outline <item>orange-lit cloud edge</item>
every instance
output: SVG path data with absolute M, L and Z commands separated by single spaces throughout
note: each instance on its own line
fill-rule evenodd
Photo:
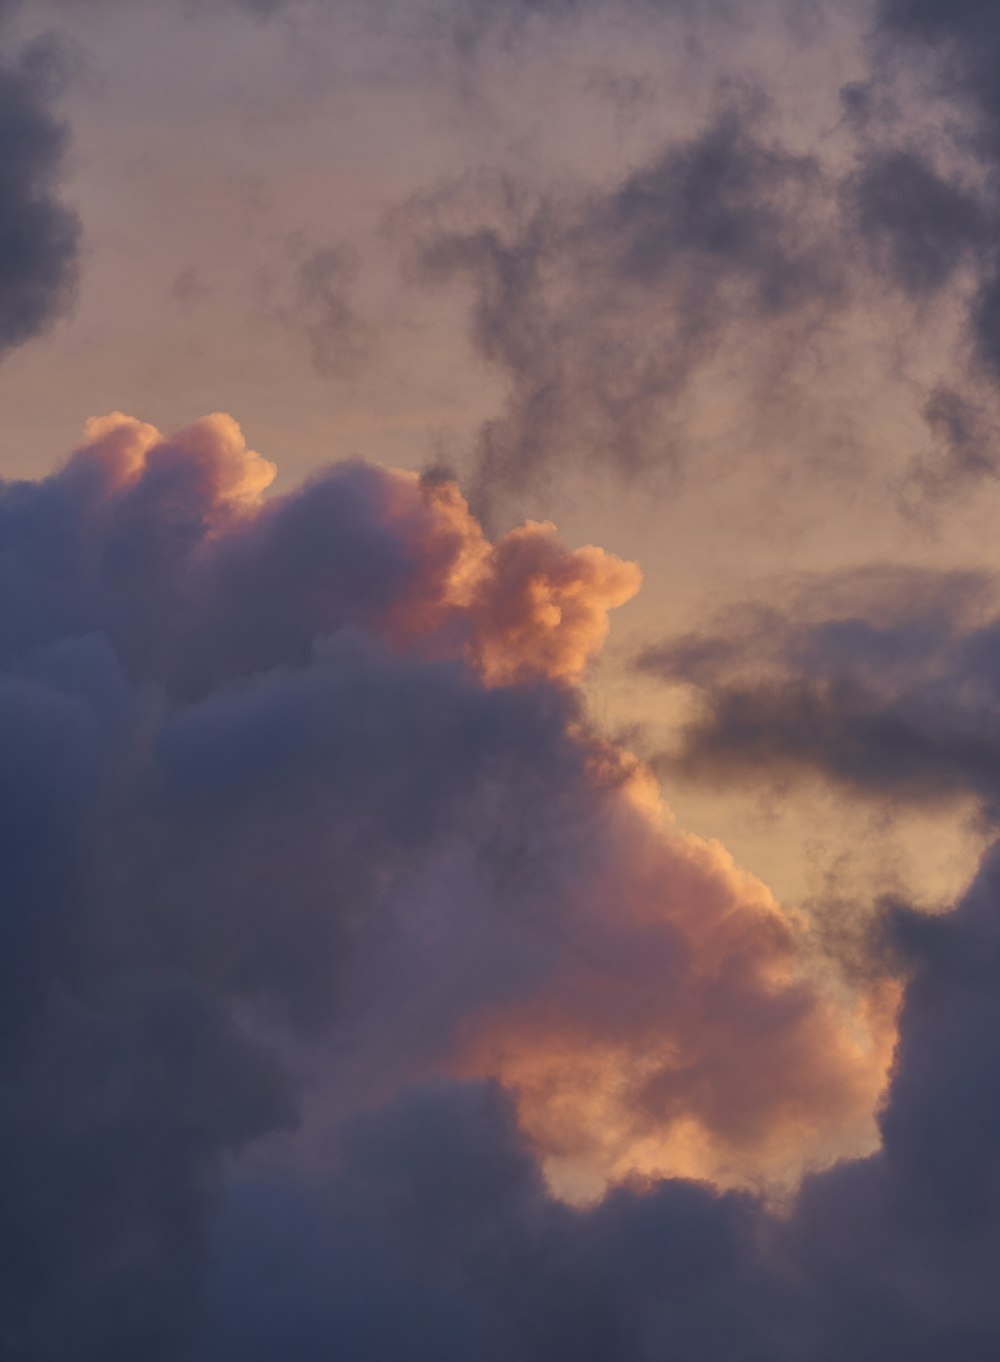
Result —
M 552 894 L 561 898 L 564 935 L 555 965 L 538 984 L 501 1003 L 473 1006 L 434 1064 L 444 1076 L 496 1078 L 514 1095 L 520 1120 L 556 1193 L 583 1202 L 617 1183 L 675 1175 L 777 1195 L 793 1188 L 807 1170 L 871 1151 L 877 1144 L 876 1114 L 892 1061 L 901 986 L 881 978 L 846 997 L 844 987 L 815 967 L 806 917 L 783 909 L 760 880 L 738 867 L 722 845 L 678 829 L 651 773 L 634 754 L 596 733 L 582 716 L 573 721 L 571 737 L 585 755 L 587 803 L 546 834 Z M 608 613 L 639 591 L 641 570 L 598 547 L 565 548 L 550 523 L 530 522 L 490 543 L 454 483 L 423 479 L 412 472 L 377 468 L 377 513 L 387 530 L 417 550 L 418 572 L 405 597 L 388 607 L 372 627 L 386 644 L 404 654 L 461 661 L 485 687 L 577 686 L 608 633 Z M 246 532 L 275 502 L 264 497 L 276 466 L 248 448 L 236 420 L 218 413 L 166 437 L 149 425 L 115 413 L 90 422 L 66 473 L 95 480 L 107 502 L 181 467 L 201 499 L 205 553 L 217 541 Z

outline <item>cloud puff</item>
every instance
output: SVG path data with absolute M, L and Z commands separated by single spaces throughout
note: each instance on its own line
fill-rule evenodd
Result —
M 638 569 L 595 547 L 568 552 L 559 545 L 552 525 L 532 522 L 490 545 L 454 486 L 357 463 L 344 465 L 313 478 L 301 491 L 259 505 L 258 498 L 274 477 L 274 466 L 248 449 L 234 420 L 217 414 L 164 440 L 150 427 L 116 414 L 89 424 L 85 443 L 62 472 L 38 493 L 36 517 L 51 516 L 50 536 L 55 538 L 57 518 L 71 519 L 79 553 L 86 556 L 94 613 L 79 617 L 79 628 L 106 624 L 98 599 L 123 622 L 122 646 L 140 669 L 151 669 L 179 692 L 203 692 L 220 683 L 311 659 L 316 639 L 352 625 L 416 656 L 465 659 L 487 684 L 544 679 L 574 682 L 605 639 L 607 611 L 632 597 L 641 582 Z

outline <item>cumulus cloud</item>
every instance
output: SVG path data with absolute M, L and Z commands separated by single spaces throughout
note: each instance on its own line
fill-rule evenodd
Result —
M 850 978 L 834 977 L 809 919 L 782 906 L 719 845 L 678 828 L 644 764 L 596 731 L 579 688 L 618 608 L 640 587 L 638 567 L 592 545 L 570 550 L 547 521 L 490 536 L 451 480 L 347 462 L 273 494 L 274 468 L 221 413 L 170 434 L 116 413 L 90 423 L 80 446 L 52 477 L 0 485 L 0 1214 L 1 1362 L 208 1362 L 365 1357 L 809 1362 L 991 1360 L 998 1350 L 998 861 L 994 851 L 953 913 L 936 917 L 884 907 Z M 605 184 L 542 195 L 486 174 L 410 203 L 395 225 L 423 282 L 460 281 L 469 290 L 475 346 L 509 382 L 508 408 L 481 433 L 477 497 L 526 487 L 583 457 L 632 473 L 673 458 L 685 401 L 726 367 L 745 362 L 749 382 L 781 371 L 863 278 L 919 309 L 957 292 L 980 370 L 992 361 L 995 185 L 916 141 L 899 140 L 873 100 L 837 173 L 787 136 L 760 101 L 740 99 Z M 974 799 L 985 823 L 997 817 L 997 612 L 992 580 L 880 571 L 778 603 L 748 605 L 700 633 L 647 650 L 641 668 L 694 691 L 697 713 L 664 768 L 721 782 L 805 773 L 869 797 L 932 805 Z M 992 158 L 991 10 L 885 0 L 881 26 L 926 47 L 939 80 L 980 122 L 973 163 Z M 996 472 L 990 394 L 952 373 L 924 393 L 931 446 L 910 470 L 922 494 Z M 344 374 L 356 361 L 355 260 L 334 246 L 305 257 L 296 285 L 318 367 Z M 511 31 L 488 5 L 447 6 L 449 41 Z M 517 21 L 583 12 L 588 0 L 511 0 Z M 12 77 L 39 127 L 54 128 L 27 67 Z M 53 208 L 49 170 L 12 179 L 11 204 L 30 183 Z M 56 170 L 55 132 L 24 163 Z M 243 0 L 262 17 L 282 5 Z
M 637 761 L 592 731 L 574 683 L 605 635 L 607 611 L 638 587 L 638 570 L 595 548 L 565 549 L 549 525 L 530 524 L 490 543 L 453 485 L 358 463 L 332 467 L 291 492 L 265 499 L 275 467 L 250 449 L 233 419 L 217 414 L 169 436 L 116 414 L 90 423 L 83 443 L 52 477 L 0 488 L 0 726 L 7 758 L 0 790 L 3 920 L 4 1256 L 19 1266 L 4 1284 L 5 1350 L 16 1358 L 179 1356 L 197 1335 L 200 1243 L 230 1159 L 266 1134 L 295 1124 L 305 1091 L 308 1128 L 381 1106 L 409 1084 L 453 1078 L 499 1083 L 519 1122 L 549 1180 L 576 1201 L 630 1177 L 690 1171 L 728 1185 L 770 1184 L 867 1144 L 894 1033 L 892 988 L 876 984 L 852 1008 L 805 969 L 804 928 L 720 848 L 674 829 Z
M 216 1225 L 209 1253 L 208 1324 L 195 1358 L 265 1358 L 289 1339 L 304 1359 L 363 1344 L 393 1357 L 404 1330 L 408 1355 L 457 1357 L 463 1348 L 486 1358 L 682 1359 L 768 1357 L 783 1362 L 831 1362 L 849 1352 L 867 1362 L 992 1357 L 1000 1332 L 993 1277 L 998 1230 L 997 1183 L 997 874 L 994 855 L 954 913 L 934 919 L 897 909 L 885 927 L 909 979 L 893 1082 L 881 1121 L 883 1148 L 866 1159 L 843 1163 L 808 1180 L 795 1205 L 774 1216 L 751 1197 L 678 1180 L 617 1190 L 595 1207 L 576 1210 L 551 1198 L 501 1091 L 481 1084 L 424 1088 L 349 1126 L 329 1166 L 309 1176 L 278 1172 L 241 1181 Z

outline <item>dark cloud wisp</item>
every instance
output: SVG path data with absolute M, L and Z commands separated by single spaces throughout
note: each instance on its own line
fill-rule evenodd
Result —
M 670 465 L 681 447 L 678 415 L 691 382 L 726 344 L 753 328 L 756 347 L 776 357 L 797 327 L 811 328 L 816 314 L 837 305 L 845 278 L 821 211 L 830 191 L 816 161 L 785 150 L 766 134 L 758 102 L 749 97 L 723 109 L 697 136 L 671 145 L 607 191 L 545 199 L 505 180 L 478 179 L 414 201 L 395 221 L 421 277 L 428 282 L 462 280 L 471 288 L 473 341 L 481 355 L 509 381 L 506 412 L 482 428 L 476 474 L 480 500 L 542 486 L 557 468 L 592 459 L 627 475 Z
M 720 632 L 682 637 L 648 649 L 637 660 L 641 671 L 690 688 L 696 702 L 694 713 L 664 765 L 710 781 L 815 775 L 880 800 L 922 803 L 972 798 L 991 819 L 1000 809 L 1000 623 L 980 606 L 970 614 L 970 584 L 962 575 L 944 576 L 937 582 L 920 573 L 900 582 L 889 610 L 867 589 L 852 608 L 825 615 L 822 609 L 746 607 L 735 613 Z M 960 419 L 962 411 L 941 413 Z
M 28 53 L 19 60 L 0 62 L 0 354 L 33 339 L 65 312 L 72 300 L 76 282 L 81 230 L 77 216 L 60 201 L 57 191 L 67 144 L 67 131 L 51 112 L 44 70 L 37 70 Z

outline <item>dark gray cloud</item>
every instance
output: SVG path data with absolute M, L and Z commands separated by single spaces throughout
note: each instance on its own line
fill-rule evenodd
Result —
M 913 454 L 901 488 L 903 506 L 921 515 L 934 503 L 957 495 L 987 478 L 995 478 L 1000 454 L 993 403 L 996 373 L 1000 367 L 1000 315 L 997 284 L 997 228 L 1000 222 L 995 171 L 972 185 L 938 172 L 929 155 L 909 145 L 892 147 L 891 140 L 900 131 L 892 126 L 888 145 L 862 153 L 859 169 L 841 186 L 841 203 L 847 230 L 864 246 L 873 278 L 919 307 L 948 296 L 964 319 L 964 335 L 958 353 L 942 352 L 939 359 L 943 379 L 925 397 L 922 414 L 928 429 L 928 447 Z
M 0 1200 L 0 1255 L 7 1266 L 0 1292 L 0 1357 L 19 1362 L 173 1357 L 197 1326 L 202 1228 L 218 1194 L 223 1163 L 253 1139 L 295 1121 L 298 1081 L 265 1038 L 262 1016 L 310 1029 L 336 1011 L 343 956 L 378 898 L 444 834 L 455 835 L 478 789 L 523 765 L 534 782 L 545 746 L 556 768 L 581 766 L 564 722 L 574 703 L 555 689 L 488 690 L 459 662 L 399 656 L 362 627 L 415 591 L 421 541 L 388 528 L 387 475 L 355 467 L 316 483 L 245 534 L 223 568 L 211 549 L 222 524 L 240 519 L 223 493 L 242 484 L 218 427 L 203 428 L 186 448 L 165 445 L 145 487 L 128 476 L 142 428 L 125 423 L 43 483 L 0 484 L 0 737 L 6 755 L 0 780 L 0 1152 L 5 1172 Z M 270 600 L 294 600 L 299 573 L 317 586 L 266 646 Z M 173 640 L 166 650 L 154 642 L 160 628 Z M 494 820 L 491 835 L 499 851 L 503 824 Z
M 509 1095 L 490 1083 L 431 1083 L 399 1097 L 399 1086 L 434 1072 L 434 1056 L 527 991 L 541 1000 L 538 1028 L 572 996 L 599 1038 L 673 1020 L 646 1010 L 645 994 L 685 1007 L 700 956 L 680 916 L 630 937 L 568 913 L 570 876 L 603 883 L 622 918 L 629 879 L 607 880 L 602 857 L 637 858 L 645 883 L 652 848 L 606 803 L 625 773 L 594 774 L 612 755 L 586 739 L 574 695 L 543 677 L 487 686 L 462 655 L 461 619 L 436 615 L 458 554 L 480 544 L 448 486 L 348 464 L 261 508 L 251 498 L 269 476 L 230 422 L 217 417 L 167 440 L 123 418 L 96 424 L 84 449 L 50 480 L 2 487 L 0 842 L 3 1009 L 0 1024 L 0 1249 L 11 1266 L 0 1289 L 3 1362 L 153 1358 L 171 1362 L 341 1355 L 648 1361 L 658 1357 L 834 1362 L 849 1344 L 862 1360 L 989 1356 L 1000 1334 L 992 1277 L 996 1243 L 996 1089 L 997 875 L 991 861 L 954 915 L 933 921 L 898 908 L 886 914 L 870 967 L 909 980 L 881 1153 L 810 1178 L 792 1212 L 775 1219 L 756 1198 L 677 1180 L 621 1187 L 587 1210 L 553 1200 Z M 770 658 L 796 657 L 889 690 L 924 675 L 928 695 L 901 705 L 934 714 L 959 690 L 982 750 L 997 625 L 972 622 L 982 585 L 944 581 L 923 619 L 905 613 L 915 583 L 895 581 L 892 617 L 770 629 Z M 335 1120 L 319 1157 L 233 1165 L 240 1152 L 296 1121 L 308 1057 L 333 1021 L 321 1051 L 345 1068 L 364 1115 L 327 1084 Z M 788 1019 L 811 1016 L 803 987 L 756 1001 L 742 961 L 762 950 L 745 916 L 707 1000 L 714 1026 L 737 996 L 743 1025 L 791 1066 Z M 643 1078 L 653 1120 L 719 1103 L 708 1032 L 681 1074 Z M 708 679 L 737 664 L 739 639 L 685 644 L 686 674 Z M 758 1079 L 731 1092 L 736 1128 L 751 1126 Z M 676 865 L 684 901 L 700 893 L 695 861 Z M 896 759 L 896 782 L 920 782 L 919 755 Z M 942 778 L 970 781 L 969 742 Z M 767 941 L 786 929 L 767 917 Z
M 671 463 L 682 443 L 676 415 L 690 381 L 735 334 L 754 333 L 756 354 L 791 354 L 788 337 L 840 299 L 845 278 L 820 210 L 830 190 L 815 160 L 787 152 L 767 134 L 762 104 L 750 96 L 726 107 L 699 135 L 668 147 L 607 192 L 578 195 L 573 201 L 541 198 L 508 181 L 473 180 L 437 195 L 420 196 L 396 221 L 396 229 L 407 241 L 420 276 L 429 283 L 460 279 L 471 288 L 473 340 L 479 353 L 509 381 L 506 413 L 483 428 L 475 474 L 480 498 L 539 486 L 562 464 L 594 458 L 628 475 Z
M 693 1184 L 666 1184 L 644 1195 L 618 1193 L 593 1212 L 578 1212 L 551 1200 L 500 1091 L 474 1084 L 416 1092 L 347 1131 L 341 1175 L 318 1186 L 273 1179 L 236 1188 L 230 1210 L 219 1222 L 210 1265 L 211 1289 L 206 1343 L 193 1357 L 264 1359 L 292 1320 L 299 1357 L 316 1359 L 354 1345 L 392 1357 L 405 1336 L 407 1356 L 477 1356 L 539 1362 L 545 1359 L 638 1359 L 656 1356 L 665 1345 L 677 1359 L 736 1355 L 747 1323 L 740 1313 L 756 1274 L 751 1255 L 758 1212 L 749 1198 L 719 1197 Z M 268 1267 L 275 1234 L 285 1268 L 277 1282 Z
M 682 466 L 691 414 L 685 404 L 720 354 L 747 389 L 738 399 L 763 430 L 777 412 L 796 409 L 795 373 L 817 335 L 832 339 L 846 304 L 876 288 L 899 317 L 901 347 L 916 308 L 947 298 L 965 318 L 961 343 L 940 354 L 941 376 L 923 395 L 932 453 L 917 451 L 904 477 L 903 506 L 920 510 L 996 473 L 997 445 L 988 417 L 977 422 L 974 437 L 955 438 L 956 421 L 941 416 L 940 392 L 948 388 L 969 409 L 986 406 L 1000 363 L 997 148 L 1000 106 L 992 95 L 997 35 L 992 11 L 979 5 L 937 6 L 899 1 L 878 7 L 869 78 L 844 90 L 846 150 L 855 163 L 846 173 L 820 156 L 792 154 L 770 134 L 766 108 L 769 75 L 762 74 L 762 95 L 739 98 L 697 137 L 669 145 L 618 185 L 598 194 L 536 195 L 522 186 L 471 179 L 460 193 L 424 194 L 410 223 L 426 280 L 462 280 L 471 291 L 472 338 L 479 353 L 509 384 L 505 410 L 483 426 L 476 455 L 477 503 L 530 488 L 540 491 L 564 466 L 594 461 L 623 475 Z M 916 70 L 975 114 L 980 134 L 972 143 L 951 128 L 914 127 L 899 115 L 898 76 Z
M 49 105 L 51 64 L 49 47 L 37 44 L 27 49 L 19 59 L 0 62 L 0 354 L 37 336 L 66 311 L 72 299 L 76 280 L 81 231 L 77 216 L 58 199 L 58 187 L 67 144 L 67 130 L 54 116 Z
M 971 255 L 994 244 L 989 214 L 979 196 L 939 176 L 926 160 L 911 150 L 891 150 L 871 155 L 846 188 L 848 207 L 855 214 L 857 230 L 872 244 L 875 267 L 894 279 L 908 294 L 925 295 L 943 286 Z
M 168 1357 L 193 1320 L 197 1230 L 211 1193 L 218 1160 L 256 1135 L 292 1119 L 295 1095 L 285 1078 L 196 980 L 126 949 L 96 863 L 96 842 L 113 834 L 110 782 L 134 706 L 126 679 L 106 641 L 90 636 L 52 642 L 5 672 L 0 691 L 0 724 L 7 756 L 0 784 L 0 845 L 2 852 L 3 1009 L 0 1037 L 0 1153 L 6 1169 L 0 1203 L 0 1251 L 7 1266 L 0 1292 L 3 1326 L 0 1355 L 14 1359 Z
M 813 774 L 878 799 L 924 802 L 974 798 L 991 819 L 1000 809 L 1000 619 L 982 608 L 982 597 L 968 577 L 917 575 L 885 584 L 894 596 L 880 602 L 878 575 L 856 602 L 829 613 L 805 600 L 787 608 L 742 607 L 714 632 L 686 636 L 646 650 L 637 661 L 642 671 L 692 688 L 697 705 L 672 754 L 663 757 L 664 766 L 714 781 L 782 779 Z
M 843 91 L 846 111 L 858 134 L 859 169 L 844 182 L 843 194 L 850 230 L 866 247 L 877 275 L 919 306 L 942 296 L 965 321 L 959 350 L 940 355 L 941 378 L 926 396 L 925 414 L 933 449 L 916 455 L 909 472 L 903 503 L 917 509 L 996 474 L 998 449 L 992 404 L 1000 362 L 1000 264 L 997 247 L 1000 218 L 1000 106 L 994 73 L 1000 52 L 1000 17 L 994 5 L 973 0 L 952 4 L 931 0 L 878 0 L 872 34 L 870 79 Z
M 790 1245 L 800 1261 L 795 1283 L 813 1282 L 803 1301 L 817 1335 L 818 1357 L 836 1358 L 851 1339 L 862 1357 L 931 1359 L 947 1349 L 963 1357 L 986 1359 L 995 1345 L 999 1314 L 985 1279 L 997 1248 L 998 1229 L 995 1148 L 998 1109 L 991 1096 L 997 1063 L 996 1014 L 998 883 L 995 852 L 988 857 L 972 889 L 954 913 L 937 918 L 896 912 L 888 927 L 911 973 L 902 1018 L 894 1081 L 882 1120 L 883 1150 L 871 1163 L 844 1167 L 812 1181 L 803 1198 Z
M 880 0 L 878 18 L 882 35 L 895 43 L 909 44 L 911 51 L 924 55 L 944 90 L 971 107 L 980 121 L 980 131 L 991 154 L 1000 154 L 1000 100 L 993 75 L 997 53 L 1000 48 L 1000 24 L 995 6 L 988 0 L 956 0 L 955 4 L 941 0 Z
M 882 241 L 888 264 L 904 288 L 917 295 L 945 284 L 957 267 L 972 264 L 976 281 L 968 312 L 968 332 L 976 363 L 993 384 L 1000 369 L 1000 289 L 998 285 L 997 232 L 1000 215 L 1000 106 L 994 73 L 1000 52 L 1000 16 L 988 0 L 962 0 L 954 5 L 928 0 L 881 0 L 876 15 L 877 78 L 890 85 L 894 71 L 915 69 L 934 92 L 951 100 L 967 117 L 967 126 L 953 135 L 961 159 L 971 153 L 982 169 L 973 189 L 943 180 L 925 157 L 910 150 L 876 154 L 868 163 L 863 178 L 871 177 L 872 187 L 864 197 L 859 222 L 877 244 Z M 895 111 L 888 118 L 890 138 L 908 136 Z M 986 471 L 994 472 L 995 452 Z
M 41 482 L 0 484 L 0 931 L 0 1147 L 5 1173 L 0 1209 L 4 1362 L 263 1355 L 286 1333 L 304 1358 L 368 1341 L 393 1356 L 408 1335 L 415 1355 L 452 1356 L 462 1343 L 486 1356 L 641 1356 L 659 1334 L 633 1295 L 651 1236 L 656 1263 L 642 1280 L 667 1299 L 680 1349 L 730 1339 L 729 1326 L 690 1298 L 694 1279 L 720 1291 L 744 1263 L 726 1236 L 760 1219 L 754 1202 L 682 1186 L 614 1197 L 593 1220 L 550 1200 L 537 1165 L 546 1129 L 533 1150 L 497 1091 L 472 1085 L 375 1112 L 403 1088 L 444 1073 L 495 1071 L 520 1099 L 523 1085 L 489 1057 L 547 1063 L 540 1089 L 591 1097 L 589 1057 L 604 1042 L 622 1056 L 624 1140 L 688 1121 L 741 1151 L 772 1123 L 820 1110 L 850 1127 L 871 1098 L 867 1072 L 821 990 L 798 978 L 774 982 L 796 950 L 793 926 L 712 847 L 666 832 L 632 790 L 634 763 L 591 731 L 570 680 L 603 631 L 603 612 L 633 589 L 632 569 L 591 547 L 571 554 L 535 525 L 489 545 L 452 486 L 349 463 L 262 504 L 273 469 L 248 450 L 234 421 L 218 415 L 169 437 L 118 415 L 96 422 L 66 467 Z M 239 1158 L 297 1122 L 305 1091 L 332 1127 L 327 1144 L 345 1169 L 313 1195 L 287 1178 L 227 1192 Z M 358 1249 L 330 1290 L 326 1255 Z M 276 1233 L 287 1245 L 290 1276 L 270 1272 Z M 783 1062 L 765 1082 L 747 1081 L 777 1045 Z M 573 1120 L 574 1150 L 588 1134 Z

